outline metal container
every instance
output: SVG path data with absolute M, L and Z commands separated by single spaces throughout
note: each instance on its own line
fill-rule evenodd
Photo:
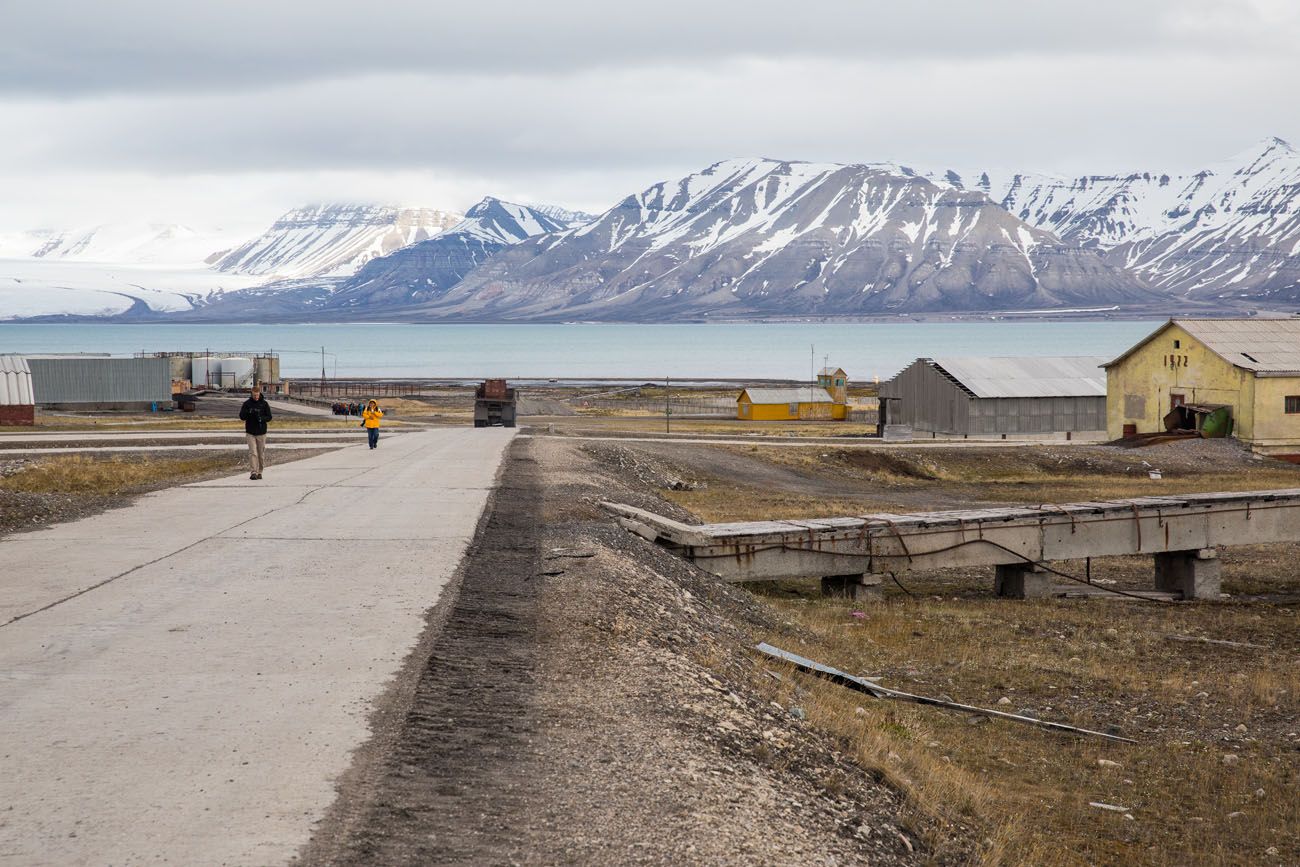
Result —
M 191 367 L 192 374 L 190 378 L 196 387 L 221 387 L 222 358 L 215 356 L 208 356 L 194 356 Z
M 252 387 L 254 378 L 254 364 L 252 359 L 247 357 L 233 356 L 221 358 L 221 382 L 223 387 L 240 389 Z

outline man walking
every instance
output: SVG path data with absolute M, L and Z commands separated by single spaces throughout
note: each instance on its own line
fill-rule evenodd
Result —
M 245 422 L 246 438 L 249 450 L 251 470 L 250 480 L 261 480 L 265 460 L 265 443 L 268 424 L 272 417 L 269 403 L 263 398 L 259 383 L 253 387 L 250 398 L 245 401 L 241 407 L 239 417 Z

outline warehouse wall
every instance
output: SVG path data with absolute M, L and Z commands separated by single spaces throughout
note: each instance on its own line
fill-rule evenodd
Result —
M 1104 396 L 1067 397 L 975 398 L 927 362 L 916 361 L 879 387 L 881 397 L 898 398 L 897 404 L 891 407 L 890 424 L 910 424 L 914 430 L 946 434 L 971 435 L 1052 433 L 1101 431 L 1106 429 L 1106 400 Z
M 119 358 L 97 357 L 29 358 L 35 402 L 40 405 L 111 409 L 144 409 L 155 403 L 168 404 L 171 400 L 170 362 L 165 358 Z
M 969 430 L 962 432 L 976 434 L 1078 432 L 1103 431 L 1106 427 L 1106 397 L 1102 396 L 1084 397 L 985 398 L 972 400 Z
M 915 361 L 892 379 L 880 384 L 879 393 L 882 398 L 898 398 L 897 403 L 890 406 L 890 424 L 911 425 L 915 430 L 946 433 L 968 433 L 971 397 L 946 377 L 938 373 L 929 363 Z

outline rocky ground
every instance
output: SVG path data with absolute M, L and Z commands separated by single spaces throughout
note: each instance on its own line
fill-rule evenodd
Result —
M 376 717 L 376 740 L 360 758 L 329 819 L 302 858 L 304 864 L 738 864 L 963 863 L 973 852 L 970 831 L 959 823 L 945 824 L 913 810 L 879 772 L 850 760 L 837 742 L 809 725 L 796 688 L 783 703 L 760 685 L 788 678 L 756 658 L 751 649 L 757 639 L 797 641 L 795 628 L 746 592 L 721 584 L 615 526 L 596 503 L 609 495 L 666 509 L 650 490 L 586 456 L 572 443 L 520 439 L 512 448 L 495 500 L 465 567 L 458 595 L 435 612 L 424 644 Z

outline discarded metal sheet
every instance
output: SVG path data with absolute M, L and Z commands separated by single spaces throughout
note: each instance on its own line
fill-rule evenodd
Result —
M 790 663 L 800 670 L 825 678 L 841 686 L 879 698 L 890 699 L 957 710 L 992 717 L 1005 719 L 1052 730 L 1098 737 L 1109 740 L 1127 743 L 1137 742 L 1125 737 L 1022 715 L 998 711 L 909 693 L 891 689 L 771 645 L 764 642 L 759 644 L 756 649 L 766 655 Z

